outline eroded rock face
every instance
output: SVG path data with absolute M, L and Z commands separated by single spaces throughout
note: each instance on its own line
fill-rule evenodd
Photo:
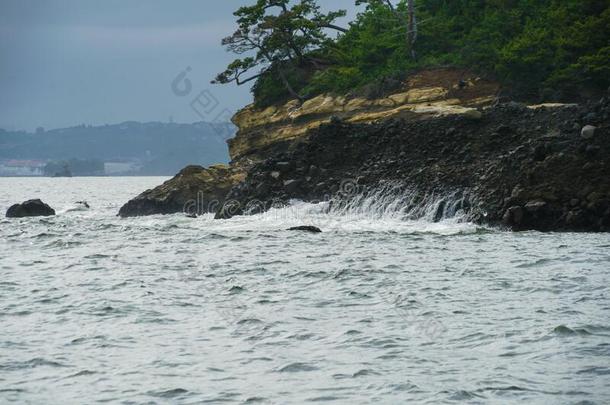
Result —
M 393 93 L 377 98 L 367 98 L 355 96 L 342 96 L 320 95 L 301 104 L 295 100 L 280 106 L 274 106 L 260 110 L 250 106 L 237 113 L 232 120 L 240 128 L 235 138 L 228 141 L 232 161 L 230 169 L 192 167 L 185 169 L 173 179 L 155 189 L 146 191 L 122 207 L 119 216 L 135 216 L 173 213 L 183 211 L 186 203 L 196 200 L 198 213 L 212 209 L 211 204 L 224 201 L 224 194 L 242 178 L 251 166 L 273 156 L 291 151 L 321 125 L 329 123 L 366 123 L 398 117 L 413 119 L 448 116 L 460 116 L 475 120 L 481 119 L 481 112 L 476 109 L 491 102 L 498 89 L 497 85 L 474 77 L 463 77 L 464 72 L 455 70 L 436 70 L 421 73 L 413 76 Z M 283 184 L 292 192 L 298 192 L 304 179 L 300 177 L 286 178 L 285 173 L 291 169 L 291 162 L 280 162 L 272 175 L 276 180 L 282 177 Z M 465 79 L 466 86 L 458 87 L 458 81 Z M 264 184 L 258 191 L 263 194 L 267 189 Z
M 292 227 L 286 230 L 291 231 L 296 231 L 312 233 L 322 233 L 322 231 L 320 228 L 313 226 L 299 226 L 295 227 Z
M 239 129 L 236 137 L 229 141 L 230 156 L 235 161 L 248 158 L 258 162 L 276 153 L 284 152 L 306 137 L 310 131 L 338 119 L 347 123 L 366 123 L 394 118 L 405 118 L 414 119 L 430 117 L 461 116 L 477 120 L 481 118 L 481 112 L 477 109 L 492 103 L 499 88 L 497 84 L 483 80 L 475 76 L 463 76 L 465 72 L 449 69 L 439 69 L 414 75 L 396 92 L 380 98 L 371 99 L 357 96 L 344 96 L 320 95 L 301 104 L 294 100 L 282 105 L 259 109 L 251 105 L 238 112 L 233 118 L 233 122 Z M 462 81 L 464 86 L 458 85 Z
M 260 212 L 293 199 L 319 201 L 342 194 L 346 186 L 366 192 L 387 184 L 399 184 L 398 190 L 416 190 L 416 198 L 449 192 L 458 198 L 457 204 L 442 202 L 430 220 L 441 220 L 448 205 L 468 211 L 473 221 L 507 227 L 514 230 L 569 231 L 610 231 L 610 102 L 607 97 L 595 104 L 579 105 L 545 104 L 530 106 L 515 102 L 491 106 L 498 86 L 471 77 L 459 85 L 454 73 L 437 76 L 430 71 L 427 77 L 416 75 L 402 90 L 381 98 L 319 96 L 300 105 L 295 101 L 261 110 L 248 107 L 233 117 L 240 132 L 228 143 L 233 161 L 230 167 L 189 167 L 167 183 L 132 200 L 121 209 L 122 217 L 186 211 L 189 215 L 215 211 L 218 219 Z M 585 125 L 596 125 L 593 136 L 581 136 Z
M 609 125 L 610 101 L 603 100 L 595 106 L 555 105 L 528 106 L 512 103 L 486 109 L 478 119 L 457 114 L 423 120 L 403 119 L 390 119 L 370 124 L 361 124 L 335 120 L 309 132 L 308 142 L 299 143 L 293 150 L 271 156 L 253 167 L 244 182 L 233 188 L 227 198 L 231 200 L 231 209 L 218 211 L 217 219 L 248 213 L 248 204 L 255 200 L 257 210 L 270 208 L 271 204 L 286 203 L 293 198 L 309 201 L 322 200 L 334 195 L 348 184 L 366 191 L 385 183 L 401 184 L 426 194 L 460 190 L 475 198 L 468 208 L 474 221 L 505 226 L 515 230 L 568 231 L 610 231 L 610 130 Z M 581 137 L 582 122 L 592 109 L 599 118 L 595 137 L 587 139 Z
M 38 217 L 36 216 L 55 216 L 55 211 L 49 205 L 43 202 L 39 199 L 32 199 L 24 202 L 20 204 L 16 204 L 12 206 L 7 210 L 6 214 L 6 218 Z
M 148 190 L 131 200 L 120 209 L 119 216 L 124 217 L 142 216 L 160 214 L 170 214 L 182 212 L 198 215 L 209 212 L 215 212 L 219 205 L 223 204 L 226 195 L 230 189 L 244 179 L 245 175 L 239 168 L 222 165 L 218 165 L 207 168 L 196 166 L 189 166 L 184 169 L 173 178 L 152 190 Z

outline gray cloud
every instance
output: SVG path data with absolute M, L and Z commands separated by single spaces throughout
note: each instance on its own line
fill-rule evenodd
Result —
M 180 122 L 191 122 L 199 120 L 186 103 L 171 92 L 170 85 L 175 76 L 188 66 L 192 67 L 192 80 L 196 90 L 210 89 L 224 107 L 234 111 L 252 101 L 249 89 L 232 86 L 213 86 L 208 82 L 235 57 L 220 47 L 220 39 L 234 31 L 233 11 L 242 4 L 251 4 L 252 0 L 233 0 L 215 1 L 193 0 L 1 0 L 0 8 L 0 127 L 31 130 L 39 126 L 50 128 L 84 124 L 103 124 L 129 120 L 166 121 L 171 117 Z M 354 13 L 353 0 L 320 1 L 328 8 L 348 8 Z

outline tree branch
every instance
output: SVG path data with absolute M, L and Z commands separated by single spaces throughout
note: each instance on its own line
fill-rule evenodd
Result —
M 249 82 L 253 80 L 257 79 L 263 75 L 263 73 L 259 73 L 249 78 L 241 81 L 238 74 L 235 78 L 235 81 L 238 86 L 240 86 Z
M 325 23 L 320 25 L 321 28 L 327 28 L 332 29 L 345 33 L 349 32 L 348 31 L 347 29 L 329 23 Z

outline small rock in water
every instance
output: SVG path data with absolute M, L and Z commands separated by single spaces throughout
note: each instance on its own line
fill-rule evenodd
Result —
M 314 233 L 320 233 L 323 231 L 322 230 L 314 226 L 300 226 L 296 227 L 293 227 L 286 230 L 291 231 L 300 231 Z
M 48 216 L 53 216 L 56 214 L 54 209 L 53 209 L 48 205 L 43 202 L 39 199 L 32 199 L 24 202 L 20 204 L 16 204 L 12 206 L 7 210 L 6 215 L 7 218 L 20 218 L 25 217 Z
M 597 128 L 591 125 L 587 125 L 583 127 L 581 133 L 581 137 L 585 139 L 590 139 L 594 137 Z
M 90 209 L 90 205 L 85 201 L 76 201 L 73 206 L 65 210 L 66 213 L 73 212 L 78 212 L 85 211 Z

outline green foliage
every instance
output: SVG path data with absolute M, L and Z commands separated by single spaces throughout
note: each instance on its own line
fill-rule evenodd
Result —
M 355 67 L 331 67 L 327 69 L 316 72 L 311 81 L 305 88 L 305 94 L 310 95 L 320 94 L 329 90 L 330 89 L 335 92 L 342 93 L 348 92 L 354 88 L 362 85 L 361 76 L 361 72 Z
M 230 51 L 239 55 L 249 55 L 232 61 L 212 82 L 224 84 L 234 82 L 241 85 L 265 76 L 258 85 L 259 89 L 264 81 L 272 88 L 262 90 L 262 94 L 272 100 L 276 92 L 275 85 L 268 79 L 273 76 L 281 81 L 286 90 L 291 96 L 302 98 L 294 89 L 295 83 L 288 76 L 287 70 L 298 68 L 312 61 L 310 55 L 314 51 L 327 45 L 329 41 L 325 29 L 330 28 L 338 29 L 333 24 L 334 20 L 345 15 L 345 10 L 323 13 L 315 0 L 301 0 L 294 2 L 287 0 L 257 0 L 254 5 L 240 7 L 234 14 L 237 18 L 238 29 L 231 35 L 222 40 L 222 44 Z
M 417 0 L 418 37 L 415 44 L 416 58 L 411 57 L 408 41 L 406 1 L 390 2 L 383 0 L 356 0 L 367 5 L 350 26 L 349 30 L 334 41 L 324 41 L 314 51 L 330 63 L 303 71 L 301 76 L 296 69 L 289 80 L 296 90 L 309 97 L 325 92 L 346 93 L 386 77 L 395 77 L 416 69 L 443 66 L 451 66 L 468 68 L 496 77 L 508 91 L 521 98 L 539 99 L 543 93 L 553 99 L 568 99 L 586 94 L 585 89 L 604 90 L 610 85 L 610 0 Z M 259 105 L 270 104 L 289 97 L 272 73 L 260 77 L 254 89 L 255 99 Z
M 293 96 L 288 92 L 284 83 L 278 78 L 277 65 L 274 65 L 264 74 L 258 78 L 252 89 L 257 106 L 262 107 L 278 103 L 284 103 Z M 306 66 L 295 66 L 288 64 L 284 64 L 282 68 L 283 73 L 295 91 L 302 92 L 304 88 L 308 85 L 312 70 Z

